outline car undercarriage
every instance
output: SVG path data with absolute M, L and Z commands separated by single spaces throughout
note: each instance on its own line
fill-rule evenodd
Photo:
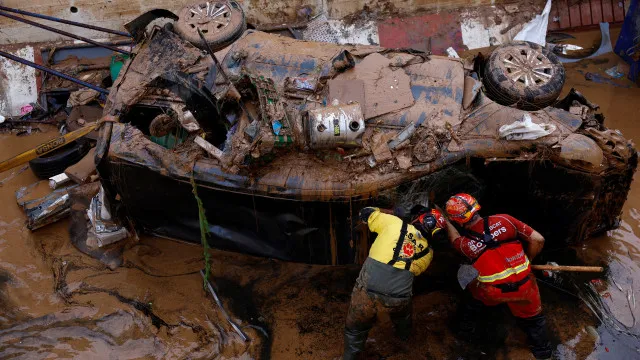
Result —
M 358 209 L 372 204 L 393 209 L 402 216 L 415 202 L 442 205 L 451 194 L 465 190 L 478 198 L 486 212 L 508 212 L 532 225 L 555 244 L 574 243 L 616 226 L 638 162 L 634 145 L 617 132 L 606 128 L 596 106 L 574 91 L 549 106 L 549 96 L 541 98 L 526 89 L 549 85 L 542 80 L 551 78 L 562 87 L 564 72 L 551 61 L 553 56 L 528 43 L 514 45 L 518 52 L 503 58 L 506 64 L 521 52 L 525 58 L 537 57 L 547 76 L 521 77 L 507 66 L 501 70 L 516 79 L 506 91 L 487 90 L 486 76 L 493 56 L 466 61 L 406 50 L 307 42 L 250 30 L 228 48 L 215 54 L 219 68 L 208 53 L 177 36 L 170 27 L 156 28 L 134 51 L 134 58 L 126 63 L 110 94 L 104 114 L 117 117 L 119 122 L 103 126 L 97 146 L 98 169 L 109 208 L 118 218 L 128 220 L 138 229 L 162 236 L 200 242 L 198 211 L 190 182 L 194 178 L 204 204 L 215 247 L 286 260 L 323 264 L 362 263 L 372 239 L 357 224 Z M 509 99 L 500 96 L 510 90 Z

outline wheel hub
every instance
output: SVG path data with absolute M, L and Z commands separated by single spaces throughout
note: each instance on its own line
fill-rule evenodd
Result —
M 503 64 L 506 70 L 506 75 L 514 82 L 520 82 L 527 86 L 540 86 L 549 82 L 553 74 L 553 68 L 552 64 L 547 57 L 538 50 L 519 48 L 507 53 L 503 60 Z
M 201 28 L 204 34 L 211 32 L 218 32 L 225 28 L 230 22 L 231 9 L 227 5 L 226 3 L 218 2 L 207 2 L 196 5 L 189 9 L 189 15 L 190 15 L 186 21 L 193 29 Z

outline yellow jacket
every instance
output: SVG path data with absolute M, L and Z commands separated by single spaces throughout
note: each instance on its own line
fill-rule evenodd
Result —
M 367 223 L 371 232 L 377 233 L 377 237 L 370 249 L 369 257 L 380 262 L 387 264 L 394 259 L 394 252 L 399 240 L 401 230 L 404 222 L 399 218 L 393 215 L 382 213 L 377 207 L 369 217 Z M 407 264 L 407 260 L 410 260 L 410 266 L 409 271 L 415 275 L 419 275 L 425 271 L 431 262 L 433 257 L 433 252 L 428 246 L 428 242 L 414 226 L 407 224 L 407 230 L 401 250 L 399 249 L 398 256 L 393 266 L 400 269 L 405 269 Z

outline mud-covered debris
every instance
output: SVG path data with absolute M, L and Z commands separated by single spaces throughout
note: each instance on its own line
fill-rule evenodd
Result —
M 413 151 L 413 155 L 419 162 L 423 163 L 427 163 L 433 161 L 439 154 L 440 150 L 437 143 L 436 139 L 432 136 L 428 136 L 423 140 L 419 141 L 414 147 Z
M 582 134 L 571 134 L 557 145 L 560 149 L 560 158 L 564 160 L 574 167 L 578 167 L 587 171 L 591 171 L 598 172 L 602 170 L 603 166 L 604 156 L 603 152 L 594 140 Z
M 81 105 L 85 105 L 98 99 L 100 95 L 98 91 L 91 89 L 86 88 L 82 89 L 72 92 L 70 95 L 67 105 L 72 107 Z
M 197 144 L 210 154 L 217 159 L 222 161 L 224 154 L 221 150 L 216 147 L 201 137 L 197 135 L 194 139 L 195 143 Z
M 408 169 L 412 166 L 412 162 L 410 157 L 405 155 L 400 155 L 396 157 L 397 162 L 398 160 L 398 165 L 400 169 L 404 170 Z
M 69 167 L 65 170 L 65 174 L 73 181 L 78 184 L 83 184 L 91 181 L 92 177 L 96 175 L 95 158 L 95 149 L 91 149 L 79 162 Z
M 365 130 L 365 124 L 360 104 L 357 104 L 333 106 L 315 109 L 308 112 L 307 123 L 309 142 L 309 146 L 314 149 L 342 147 L 358 147 L 362 145 L 361 138 Z
M 289 91 L 294 92 L 298 91 L 309 92 L 315 92 L 317 85 L 317 79 L 309 77 L 290 77 L 285 79 L 285 91 Z
M 365 103 L 365 99 L 364 80 L 329 80 L 327 83 L 329 96 L 328 99 L 332 104 L 336 99 L 339 104 L 346 104 L 357 103 L 364 107 Z
M 531 117 L 528 113 L 525 113 L 522 119 L 514 122 L 512 124 L 504 125 L 499 129 L 499 134 L 500 138 L 504 138 L 507 140 L 534 140 L 548 135 L 552 133 L 556 130 L 556 126 L 552 124 L 537 123 L 533 123 Z
M 97 247 L 101 248 L 127 238 L 129 234 L 126 228 L 120 225 L 115 221 L 113 220 L 109 211 L 104 204 L 104 192 L 101 187 L 100 192 L 94 196 L 87 211 L 88 218 L 92 226 L 89 230 L 87 241 L 87 245 L 94 248 Z
M 591 138 L 595 140 L 598 145 L 603 151 L 610 164 L 611 165 L 620 168 L 625 168 L 629 166 L 628 162 L 636 153 L 633 142 L 624 138 L 618 130 L 610 130 L 600 131 L 593 128 L 590 128 L 585 131 Z
M 422 56 L 405 53 L 398 53 L 393 55 L 390 59 L 390 67 L 404 67 L 409 65 L 421 63 L 425 61 L 426 56 Z
M 395 137 L 390 141 L 388 145 L 391 150 L 395 150 L 403 144 L 412 137 L 416 130 L 416 126 L 412 123 L 410 123 Z
M 18 205 L 22 207 L 27 217 L 27 228 L 31 230 L 35 230 L 69 216 L 70 212 L 71 203 L 69 195 L 69 191 L 78 185 L 73 185 L 52 191 L 49 187 L 48 180 L 43 180 L 26 187 L 22 187 L 16 191 L 16 198 Z
M 589 113 L 590 109 L 588 106 L 584 105 L 574 105 L 569 108 L 569 112 L 572 114 L 580 116 L 583 120 L 586 119 Z
M 49 184 L 51 189 L 56 189 L 60 187 L 71 180 L 65 173 L 61 173 L 61 174 L 56 175 L 49 178 Z
M 464 109 L 467 109 L 472 103 L 474 101 L 482 86 L 482 83 L 470 76 L 465 76 L 464 89 L 462 104 Z
M 167 135 L 171 133 L 175 128 L 177 124 L 176 120 L 168 114 L 163 113 L 156 116 L 151 122 L 149 126 L 149 131 L 152 136 L 158 137 L 162 137 Z
M 336 78 L 340 80 L 355 79 L 359 79 L 363 81 L 366 95 L 363 111 L 366 120 L 384 114 L 399 110 L 413 105 L 414 101 L 410 86 L 411 81 L 408 75 L 401 69 L 391 69 L 391 61 L 384 56 L 378 53 L 373 53 L 364 58 L 357 66 L 344 72 Z
M 115 269 L 123 264 L 122 253 L 125 242 L 121 242 L 117 244 L 100 248 L 92 225 L 88 217 L 88 211 L 93 198 L 98 194 L 101 187 L 99 181 L 78 186 L 69 191 L 72 203 L 71 209 L 70 230 L 70 241 L 79 251 L 100 261 L 111 269 Z
M 394 135 L 390 133 L 383 133 L 381 132 L 374 135 L 372 139 L 371 147 L 375 161 L 379 164 L 389 160 L 393 157 L 388 144 L 389 139 Z

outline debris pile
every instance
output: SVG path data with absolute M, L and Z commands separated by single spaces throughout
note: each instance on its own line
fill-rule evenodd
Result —
M 337 263 L 339 245 L 346 251 L 342 257 L 352 262 L 363 243 L 352 229 L 353 216 L 368 199 L 386 196 L 393 205 L 405 197 L 398 188 L 422 181 L 438 188 L 428 177 L 466 160 L 470 181 L 481 181 L 493 175 L 470 164 L 551 163 L 560 167 L 558 182 L 574 176 L 591 185 L 592 194 L 576 197 L 598 199 L 598 207 L 581 202 L 565 230 L 568 239 L 576 239 L 615 225 L 638 159 L 631 142 L 605 128 L 596 107 L 576 92 L 557 102 L 564 83 L 564 67 L 552 50 L 526 41 L 498 47 L 487 57 L 460 58 L 451 50 L 449 58 L 418 51 L 298 40 L 294 25 L 262 30 L 289 31 L 285 37 L 245 28 L 243 11 L 236 3 L 186 7 L 179 17 L 167 11 L 151 11 L 125 25 L 138 44 L 130 51 L 89 61 L 76 57 L 56 60 L 54 48 L 48 56 L 54 71 L 75 75 L 76 80 L 45 78 L 43 104 L 36 105 L 20 119 L 5 120 L 0 126 L 44 119 L 58 126 L 62 134 L 89 131 L 88 135 L 31 162 L 32 169 L 42 178 L 50 179 L 58 192 L 43 200 L 37 219 L 64 216 L 69 203 L 58 199 L 73 186 L 93 186 L 86 217 L 97 247 L 105 247 L 141 230 L 200 242 L 190 192 L 185 186 L 192 178 L 202 190 L 200 195 L 210 217 L 209 232 L 223 239 L 221 247 L 286 259 L 322 258 L 321 262 Z M 266 198 L 291 207 L 288 220 L 274 220 L 259 209 Z M 330 205 L 328 218 L 310 220 L 286 200 L 302 200 L 302 206 Z M 548 203 L 548 189 L 541 185 L 533 196 L 541 207 Z M 310 245 L 316 236 L 330 241 L 317 247 L 332 250 L 321 254 Z M 65 140 L 42 145 L 42 154 L 60 146 Z M 300 11 L 300 23 L 311 20 L 311 11 Z M 153 25 L 159 17 L 172 19 L 165 25 Z M 349 221 L 335 220 L 338 211 Z M 519 191 L 526 192 L 533 185 L 521 185 Z M 608 208 L 608 213 L 595 213 L 597 208 Z M 436 176 L 440 183 L 454 180 Z M 610 139 L 616 146 L 611 150 L 606 144 Z M 64 209 L 48 209 L 55 204 Z

